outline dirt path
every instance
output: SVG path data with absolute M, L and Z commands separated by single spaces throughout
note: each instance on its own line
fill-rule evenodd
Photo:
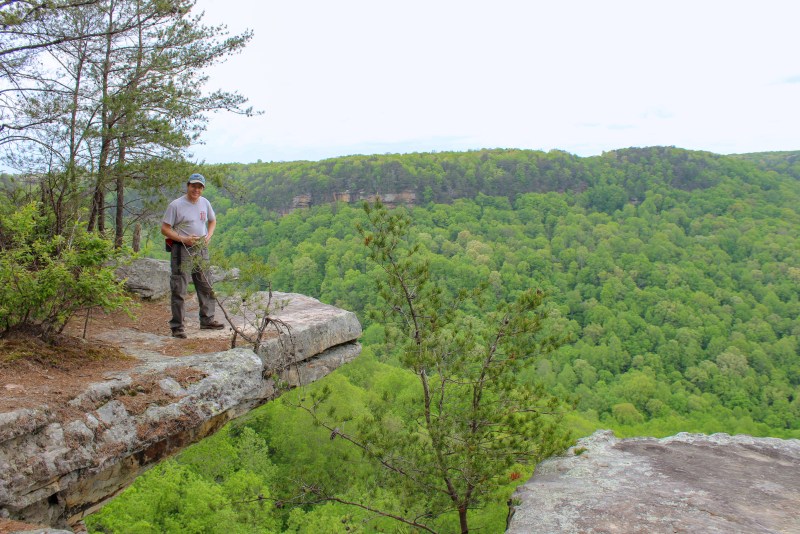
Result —
M 83 391 L 87 384 L 112 379 L 116 373 L 130 369 L 149 359 L 178 358 L 189 355 L 223 351 L 230 348 L 231 334 L 229 330 L 199 330 L 196 297 L 192 295 L 187 299 L 186 328 L 188 339 L 171 338 L 168 322 L 170 314 L 168 298 L 153 301 L 145 300 L 138 301 L 130 316 L 122 312 L 107 314 L 94 310 L 87 319 L 85 313 L 73 318 L 64 330 L 66 335 L 57 347 L 51 347 L 33 338 L 17 338 L 0 341 L 0 414 L 20 408 L 47 405 L 62 406 Z

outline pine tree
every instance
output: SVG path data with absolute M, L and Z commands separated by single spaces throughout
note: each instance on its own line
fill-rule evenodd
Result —
M 375 402 L 371 415 L 352 431 L 324 414 L 325 392 L 311 398 L 303 406 L 317 421 L 331 431 L 331 439 L 342 438 L 359 447 L 366 456 L 384 468 L 380 482 L 390 485 L 402 498 L 408 512 L 379 510 L 365 503 L 352 503 L 432 532 L 439 520 L 456 514 L 461 532 L 469 532 L 469 511 L 488 501 L 498 487 L 508 481 L 508 471 L 514 464 L 537 462 L 566 447 L 568 436 L 561 424 L 562 404 L 536 384 L 520 383 L 518 371 L 559 344 L 556 333 L 548 331 L 548 310 L 543 292 L 534 289 L 523 292 L 512 303 L 484 310 L 488 305 L 481 287 L 449 299 L 431 274 L 421 247 L 413 245 L 409 215 L 400 210 L 390 212 L 378 202 L 373 208 L 367 207 L 368 224 L 359 230 L 372 258 L 386 275 L 378 284 L 386 313 L 384 319 L 389 343 L 400 355 L 400 364 L 415 374 L 418 386 L 414 399 L 384 398 Z M 323 499 L 345 502 L 334 493 L 314 485 L 309 492 Z

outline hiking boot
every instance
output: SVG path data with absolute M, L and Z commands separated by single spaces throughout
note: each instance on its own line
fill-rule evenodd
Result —
M 219 330 L 225 328 L 225 325 L 215 320 L 212 320 L 212 321 L 205 324 L 201 324 L 200 328 L 202 329 L 206 329 Z
M 184 339 L 188 338 L 185 332 L 182 328 L 176 328 L 172 329 L 172 337 L 183 339 Z

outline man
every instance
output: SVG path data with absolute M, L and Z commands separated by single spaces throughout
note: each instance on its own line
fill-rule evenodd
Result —
M 172 318 L 169 323 L 173 337 L 185 339 L 187 337 L 184 327 L 184 302 L 190 274 L 195 287 L 199 304 L 200 329 L 221 329 L 225 326 L 215 320 L 215 303 L 212 288 L 203 269 L 208 265 L 209 256 L 207 246 L 214 232 L 216 224 L 216 217 L 210 202 L 202 196 L 205 185 L 204 175 L 194 173 L 188 178 L 186 194 L 170 203 L 163 218 L 161 232 L 171 242 L 171 304 Z

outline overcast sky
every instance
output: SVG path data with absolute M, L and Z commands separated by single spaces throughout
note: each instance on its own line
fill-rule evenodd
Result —
M 208 89 L 238 90 L 264 115 L 247 119 L 223 113 L 212 116 L 203 144 L 194 148 L 195 157 L 208 163 L 313 160 L 344 155 L 419 152 L 489 148 L 561 149 L 584 157 L 628 146 L 670 145 L 725 154 L 759 151 L 800 149 L 800 0 L 674 0 L 668 1 L 578 0 L 197 0 L 207 25 L 225 23 L 233 34 L 250 28 L 256 33 L 246 51 L 211 69 Z

